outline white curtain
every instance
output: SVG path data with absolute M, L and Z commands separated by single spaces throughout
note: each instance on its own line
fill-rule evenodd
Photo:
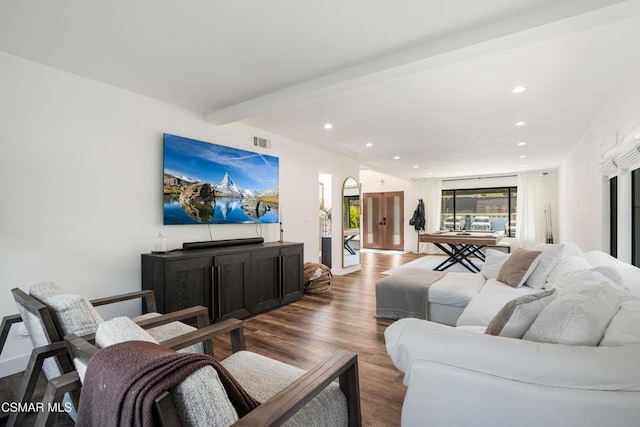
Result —
M 442 180 L 426 180 L 422 182 L 422 197 L 425 207 L 425 217 L 426 221 L 425 230 L 427 232 L 433 232 L 440 229 L 441 215 L 442 189 Z M 437 253 L 437 249 L 432 243 L 420 243 L 419 247 L 421 252 L 433 254 L 433 253 Z
M 529 175 L 519 175 L 517 188 L 516 239 L 520 247 L 526 247 L 536 243 L 541 243 L 545 241 L 546 230 L 545 213 L 546 205 L 544 178 L 541 173 Z

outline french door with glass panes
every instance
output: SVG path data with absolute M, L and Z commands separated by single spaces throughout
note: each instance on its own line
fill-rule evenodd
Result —
M 378 249 L 404 250 L 404 233 L 403 229 L 404 219 L 404 192 L 383 192 L 379 193 L 363 193 L 363 248 Z

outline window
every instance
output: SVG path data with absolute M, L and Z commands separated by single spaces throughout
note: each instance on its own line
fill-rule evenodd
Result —
M 632 186 L 632 216 L 631 214 L 632 222 L 632 264 L 636 266 L 640 266 L 640 169 L 636 169 L 631 172 Z
M 617 176 L 609 179 L 610 201 L 609 209 L 610 215 L 610 253 L 613 257 L 617 257 L 617 235 L 618 231 L 617 222 Z
M 343 224 L 346 229 L 356 229 L 360 228 L 360 198 L 359 194 L 354 196 L 344 196 L 344 204 L 343 211 L 345 216 Z
M 442 190 L 442 202 L 441 225 L 442 229 L 461 230 L 494 231 L 504 231 L 506 236 L 515 238 L 517 187 L 500 187 L 494 188 L 447 190 Z

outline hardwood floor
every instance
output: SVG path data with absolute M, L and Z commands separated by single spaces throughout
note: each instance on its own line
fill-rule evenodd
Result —
M 376 253 L 362 253 L 362 270 L 345 276 L 334 276 L 330 292 L 317 295 L 306 295 L 299 301 L 245 320 L 245 333 L 247 349 L 304 369 L 309 369 L 341 347 L 357 353 L 358 359 L 363 425 L 374 426 L 399 426 L 402 404 L 406 390 L 402 383 L 403 375 L 395 369 L 386 351 L 384 339 L 384 330 L 392 321 L 375 318 L 375 283 L 384 276 L 381 272 L 416 259 L 420 256 L 415 254 L 392 255 Z M 216 342 L 216 356 L 224 358 L 230 351 L 227 341 L 221 339 Z
M 421 255 L 414 254 L 394 255 L 368 252 L 361 254 L 362 270 L 345 276 L 334 276 L 330 292 L 317 295 L 306 295 L 298 302 L 246 319 L 244 324 L 247 349 L 304 369 L 309 369 L 338 349 L 343 348 L 358 353 L 358 359 L 363 426 L 399 426 L 402 403 L 406 389 L 402 383 L 403 375 L 394 368 L 385 348 L 384 330 L 392 321 L 375 318 L 375 283 L 384 276 L 381 272 L 416 259 Z M 19 378 L 15 376 L 0 379 L 0 401 L 12 401 Z M 219 359 L 228 356 L 230 352 L 228 339 L 218 338 L 215 343 L 215 354 Z

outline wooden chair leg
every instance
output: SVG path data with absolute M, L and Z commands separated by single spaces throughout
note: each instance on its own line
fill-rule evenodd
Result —
M 43 427 L 51 424 L 53 421 L 52 415 L 55 413 L 65 412 L 70 413 L 74 408 L 70 407 L 66 407 L 63 403 L 63 399 L 66 393 L 70 393 L 79 390 L 81 383 L 77 373 L 74 371 L 53 379 L 48 382 L 42 402 L 42 409 L 38 414 L 35 424 L 36 427 Z
M 243 327 L 241 324 L 238 328 L 230 331 L 230 337 L 232 349 L 232 353 L 246 349 Z
M 210 324 L 209 320 L 208 313 L 201 313 L 196 317 L 197 323 L 197 328 L 200 329 L 209 325 Z M 214 357 L 214 350 L 213 339 L 203 341 L 204 353 Z
M 347 400 L 348 423 L 349 427 L 362 426 L 360 401 L 359 382 L 357 358 L 354 358 L 353 364 L 341 375 L 339 377 L 339 381 L 340 387 Z
M 27 403 L 32 400 L 34 391 L 39 378 L 42 372 L 43 361 L 49 357 L 59 356 L 67 353 L 67 349 L 66 342 L 60 342 L 37 348 L 33 350 L 19 386 L 16 398 L 16 402 L 23 403 Z M 24 422 L 26 412 L 14 412 L 9 415 L 7 426 L 21 426 Z

